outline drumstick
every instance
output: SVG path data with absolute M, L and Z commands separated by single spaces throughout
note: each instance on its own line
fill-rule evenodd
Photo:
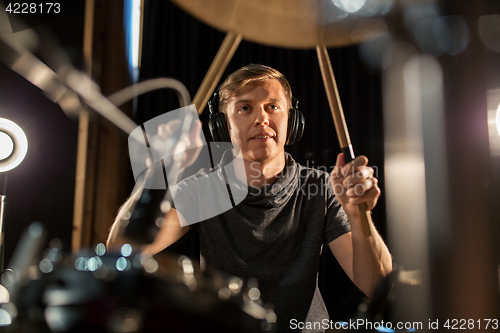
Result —
M 242 38 L 242 35 L 229 31 L 226 36 L 221 45 L 195 96 L 192 103 L 195 104 L 198 114 L 201 114 L 210 97 L 233 55 L 236 50 L 237 49 Z
M 337 135 L 346 164 L 352 161 L 355 157 L 344 116 L 342 107 L 333 71 L 327 49 L 325 45 L 318 45 L 316 48 L 320 67 L 326 92 L 334 122 Z M 371 236 L 371 232 L 370 223 L 372 223 L 370 214 L 367 210 L 367 204 L 363 203 L 358 206 L 358 212 L 360 216 L 364 235 L 368 237 Z

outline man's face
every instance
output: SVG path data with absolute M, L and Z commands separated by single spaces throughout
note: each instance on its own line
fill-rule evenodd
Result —
M 284 90 L 279 81 L 274 79 L 254 82 L 239 90 L 229 101 L 227 105 L 227 115 L 229 131 L 232 142 L 240 147 L 244 159 L 249 161 L 266 162 L 281 158 L 284 152 L 284 146 L 286 142 L 287 133 L 288 107 Z

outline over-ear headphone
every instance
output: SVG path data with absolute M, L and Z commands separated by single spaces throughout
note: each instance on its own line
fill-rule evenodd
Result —
M 226 114 L 219 111 L 219 88 L 214 93 L 211 100 L 208 103 L 210 115 L 208 124 L 212 137 L 215 142 L 231 142 L 229 131 L 227 125 Z M 294 106 L 290 109 L 287 128 L 287 136 L 286 145 L 291 145 L 295 142 L 301 139 L 304 131 L 305 123 L 305 118 L 298 108 L 299 100 L 292 96 L 292 104 Z

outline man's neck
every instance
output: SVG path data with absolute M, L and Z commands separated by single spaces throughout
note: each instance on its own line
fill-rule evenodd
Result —
M 285 156 L 286 155 L 282 154 L 273 160 L 261 161 L 248 160 L 244 159 L 246 175 L 246 182 L 249 187 L 254 187 L 261 188 L 267 185 L 274 184 L 278 178 L 277 176 L 281 174 L 285 166 Z

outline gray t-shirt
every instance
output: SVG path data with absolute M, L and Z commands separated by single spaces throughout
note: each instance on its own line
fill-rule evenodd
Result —
M 329 316 L 317 286 L 317 275 L 323 242 L 330 242 L 350 230 L 347 217 L 340 204 L 334 195 L 329 174 L 323 171 L 302 166 L 296 163 L 290 155 L 286 153 L 286 167 L 273 185 L 262 188 L 250 187 L 247 197 L 235 207 L 217 216 L 189 226 L 199 232 L 202 265 L 207 264 L 218 269 L 243 278 L 254 277 L 258 279 L 262 301 L 273 303 L 278 319 L 278 331 L 290 330 L 290 320 L 294 319 L 298 322 L 320 322 Z M 192 209 L 211 203 L 209 185 L 196 191 L 197 195 L 182 196 L 182 181 L 176 198 L 175 207 L 188 222 L 198 220 L 199 209 Z M 208 170 L 202 170 L 194 177 L 205 177 Z

